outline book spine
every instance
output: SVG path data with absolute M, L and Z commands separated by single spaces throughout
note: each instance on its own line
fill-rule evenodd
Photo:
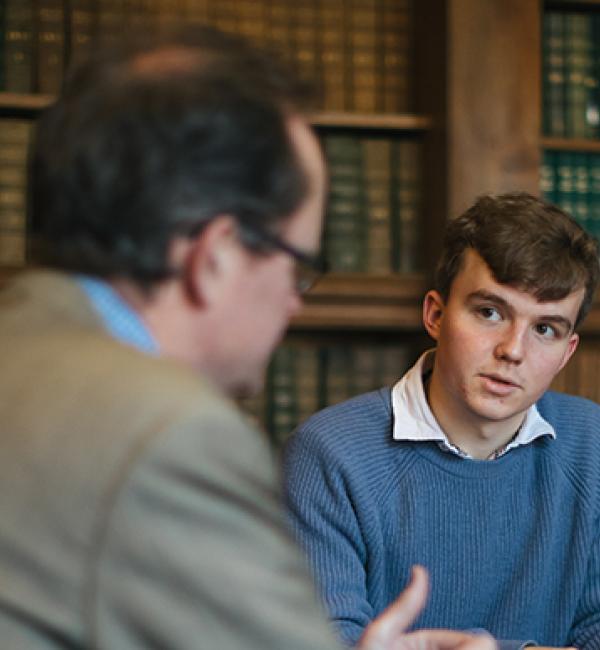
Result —
M 419 253 L 421 246 L 421 222 L 420 218 L 421 196 L 421 145 L 419 141 L 406 139 L 394 141 L 392 168 L 394 172 L 392 183 L 393 187 L 392 222 L 393 230 L 393 267 L 395 271 L 403 273 L 418 271 L 422 265 Z
M 5 0 L 4 74 L 5 84 L 5 89 L 10 92 L 21 93 L 28 93 L 34 90 L 33 52 L 33 33 L 34 17 L 32 0 Z
M 577 13 L 568 13 L 565 18 L 566 78 L 566 134 L 571 137 L 587 137 L 587 122 L 586 118 L 590 79 L 593 70 L 592 66 L 591 51 L 592 46 L 591 37 L 591 21 L 588 15 Z
M 558 187 L 556 163 L 556 157 L 554 152 L 546 149 L 543 153 L 540 171 L 540 189 L 544 198 L 551 203 L 558 205 Z
M 548 12 L 543 14 L 543 50 L 542 54 L 543 76 L 543 112 L 542 116 L 543 130 L 545 134 L 560 137 L 566 135 L 565 102 L 566 73 L 565 64 L 565 25 L 564 14 L 557 12 Z
M 573 216 L 585 229 L 589 231 L 591 227 L 591 221 L 589 195 L 590 188 L 589 173 L 589 168 L 587 162 L 587 155 L 584 153 L 572 153 L 573 177 Z
M 97 23 L 98 17 L 95 7 L 94 0 L 71 0 L 70 27 L 70 33 L 69 62 L 73 62 L 77 63 L 87 58 L 91 52 L 97 32 Z
M 596 238 L 600 239 L 600 154 L 592 153 L 588 155 L 588 165 L 590 184 L 590 223 L 589 228 L 591 232 Z
M 366 268 L 366 243 L 365 239 L 366 211 L 362 173 L 361 144 L 358 138 L 352 136 L 331 134 L 325 137 L 325 151 L 329 162 L 330 176 L 330 190 L 325 222 L 324 249 L 330 270 L 338 272 L 364 272 Z
M 319 55 L 319 40 L 317 26 L 318 8 L 316 0 L 296 0 L 293 9 L 292 41 L 297 73 L 300 78 L 309 80 L 319 87 L 321 83 L 321 63 Z
M 62 0 L 37 0 L 38 19 L 37 68 L 37 90 L 44 94 L 57 94 L 61 86 L 65 60 L 65 46 L 64 31 L 65 17 Z
M 381 49 L 383 58 L 380 64 L 383 75 L 382 101 L 381 112 L 394 113 L 409 111 L 411 107 L 411 101 L 413 81 L 413 50 L 412 33 L 413 22 L 412 3 L 408 0 L 381 0 L 381 6 L 383 29 L 381 36 L 384 42 Z
M 275 447 L 279 447 L 294 428 L 298 420 L 295 381 L 296 377 L 295 368 L 295 359 L 296 355 L 294 347 L 290 344 L 283 344 L 276 350 L 269 367 L 268 382 L 267 431 Z
M 351 88 L 350 109 L 359 113 L 373 113 L 377 110 L 376 91 L 376 73 L 377 63 L 376 54 L 377 50 L 376 45 L 377 36 L 376 31 L 376 0 L 350 0 L 349 5 L 350 9 L 349 13 L 348 38 L 349 48 L 347 56 L 348 72 Z
M 30 121 L 7 118 L 1 118 L 0 123 L 0 266 L 21 266 L 26 262 L 26 164 L 31 128 Z
M 350 109 L 347 100 L 349 81 L 347 77 L 348 71 L 345 64 L 346 56 L 346 36 L 345 27 L 347 8 L 343 0 L 330 0 L 326 2 L 322 0 L 319 5 L 319 28 L 317 36 L 320 42 L 319 55 L 321 62 L 321 69 L 323 105 L 325 110 L 340 111 Z
M 391 242 L 391 141 L 386 138 L 365 138 L 362 140 L 364 169 L 363 174 L 365 186 L 367 209 L 367 231 L 366 272 L 374 274 L 387 274 L 392 271 Z

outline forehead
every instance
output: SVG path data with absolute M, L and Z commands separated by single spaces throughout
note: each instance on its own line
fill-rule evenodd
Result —
M 496 298 L 510 306 L 513 310 L 536 315 L 542 314 L 546 315 L 553 314 L 566 317 L 574 324 L 584 297 L 584 289 L 580 288 L 575 290 L 562 299 L 549 301 L 540 301 L 531 293 L 518 288 L 497 282 L 494 277 L 488 265 L 478 253 L 472 249 L 466 249 L 461 266 L 450 288 L 449 302 L 455 299 L 465 300 L 472 296 L 485 294 Z

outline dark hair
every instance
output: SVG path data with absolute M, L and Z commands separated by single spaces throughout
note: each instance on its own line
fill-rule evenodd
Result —
M 234 216 L 240 223 L 268 230 L 295 211 L 306 194 L 307 179 L 290 140 L 286 119 L 301 106 L 304 89 L 267 54 L 259 52 L 240 40 L 205 27 L 157 42 L 112 46 L 69 73 L 61 97 L 40 118 L 32 152 L 31 219 L 40 236 L 42 260 L 55 267 L 105 277 L 127 277 L 146 287 L 171 275 L 165 254 L 173 235 L 197 232 L 208 220 L 222 213 Z
M 597 287 L 600 272 L 598 242 L 571 217 L 559 208 L 527 193 L 511 193 L 498 196 L 482 196 L 467 211 L 447 224 L 442 255 L 436 271 L 436 288 L 446 301 L 449 295 L 452 283 L 461 267 L 466 249 L 474 249 L 487 264 L 497 282 L 529 292 L 540 301 L 560 300 L 577 289 L 585 288 L 585 295 L 574 326 L 579 325 L 588 313 Z

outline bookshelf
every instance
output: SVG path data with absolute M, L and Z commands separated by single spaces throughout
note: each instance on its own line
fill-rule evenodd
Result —
M 540 22 L 542 35 L 541 59 L 542 81 L 541 126 L 540 149 L 542 153 L 541 178 L 541 191 L 547 198 L 568 210 L 595 236 L 600 236 L 600 45 L 600 2 L 596 0 L 545 0 L 541 6 Z M 554 388 L 600 401 L 598 374 L 600 355 L 600 310 L 597 298 L 581 331 L 581 344 L 573 359 L 554 381 Z
M 31 120 L 53 100 L 61 75 L 56 66 L 70 58 L 83 57 L 96 41 L 107 42 L 127 30 L 142 29 L 152 33 L 184 21 L 188 24 L 212 24 L 274 46 L 299 74 L 312 78 L 321 96 L 321 105 L 310 117 L 327 150 L 346 145 L 355 152 L 355 168 L 332 164 L 334 209 L 344 213 L 344 193 L 361 186 L 358 195 L 348 194 L 360 206 L 355 219 L 380 215 L 361 224 L 362 233 L 380 230 L 369 265 L 369 253 L 339 263 L 343 268 L 325 276 L 307 296 L 303 311 L 293 321 L 289 335 L 268 372 L 267 391 L 250 407 L 278 437 L 294 420 L 330 400 L 322 387 L 329 381 L 330 395 L 367 389 L 390 379 L 391 373 L 373 371 L 374 358 L 382 367 L 386 352 L 397 361 L 396 376 L 429 344 L 421 329 L 421 303 L 440 249 L 444 221 L 466 209 L 478 195 L 520 189 L 539 194 L 540 169 L 546 150 L 600 154 L 600 145 L 595 139 L 543 133 L 543 18 L 550 11 L 600 12 L 600 0 L 524 2 L 522 0 L 158 0 L 141 3 L 133 0 L 5 0 L 6 8 L 47 11 L 40 30 L 40 20 L 26 20 L 19 36 L 4 41 L 0 58 L 0 118 Z M 11 84 L 6 70 L 12 56 L 25 46 L 24 58 L 34 70 Z M 586 347 L 600 338 L 600 303 L 596 302 L 583 330 Z M 331 385 L 331 368 L 349 376 L 363 373 L 371 379 L 335 392 Z M 54 70 L 41 67 L 41 35 L 63 50 L 53 58 Z M 345 228 L 355 228 L 352 217 L 329 228 L 324 245 L 332 250 Z M 408 232 L 407 250 L 418 253 L 407 260 L 394 243 L 401 232 Z M 570 371 L 574 390 L 587 393 L 576 367 Z M 392 177 L 402 156 L 413 162 L 405 165 L 405 176 Z M 15 269 L 0 269 L 0 283 Z M 314 397 L 298 403 L 303 391 Z M 42 69 L 50 76 L 51 85 L 42 79 Z M 390 232 L 388 244 L 380 233 Z M 408 194 L 411 205 L 402 204 Z

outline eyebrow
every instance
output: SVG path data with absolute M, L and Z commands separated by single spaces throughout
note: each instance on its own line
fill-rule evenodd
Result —
M 505 299 L 495 293 L 482 290 L 478 290 L 471 293 L 467 296 L 467 300 L 470 302 L 481 300 L 493 303 L 503 308 L 513 314 L 514 308 Z M 569 332 L 573 330 L 574 324 L 567 318 L 558 314 L 549 314 L 539 316 L 537 320 L 564 326 Z

